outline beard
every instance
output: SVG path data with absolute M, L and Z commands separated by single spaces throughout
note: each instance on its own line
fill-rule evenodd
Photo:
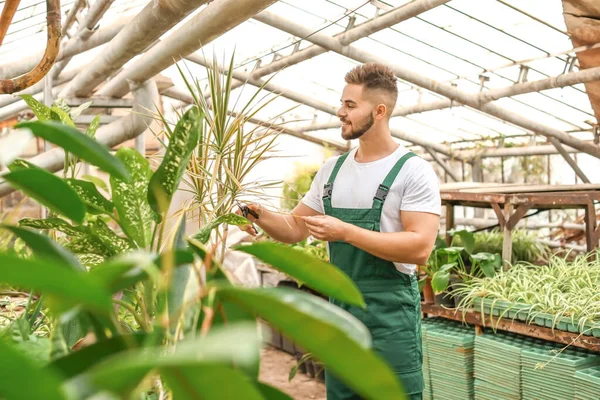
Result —
M 350 133 L 345 134 L 342 127 L 342 138 L 345 140 L 352 140 L 360 138 L 363 134 L 367 132 L 374 124 L 374 118 L 372 114 L 370 114 L 366 117 L 355 126 L 354 124 L 350 125 L 351 129 Z

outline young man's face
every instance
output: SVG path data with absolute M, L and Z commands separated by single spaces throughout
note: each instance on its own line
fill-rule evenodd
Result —
M 343 124 L 341 130 L 342 138 L 346 140 L 358 139 L 372 127 L 375 122 L 374 115 L 374 104 L 363 97 L 363 88 L 361 85 L 347 84 L 343 91 L 341 100 L 342 104 L 337 114 Z

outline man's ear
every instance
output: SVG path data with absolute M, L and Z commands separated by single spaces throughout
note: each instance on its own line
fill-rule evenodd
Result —
M 381 103 L 375 109 L 376 113 L 375 114 L 375 118 L 378 119 L 382 119 L 386 117 L 387 111 L 387 107 L 385 104 Z

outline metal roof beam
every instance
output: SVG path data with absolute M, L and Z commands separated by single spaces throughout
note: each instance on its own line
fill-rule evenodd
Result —
M 450 0 L 417 0 L 396 8 L 367 21 L 335 36 L 342 44 L 347 45 L 352 43 L 360 39 L 414 17 L 422 13 L 444 4 Z M 260 78 L 280 70 L 286 67 L 291 66 L 315 57 L 328 51 L 328 50 L 315 44 L 291 55 L 284 57 L 265 66 L 258 68 L 253 72 L 252 76 L 256 78 Z
M 492 89 L 479 93 L 469 94 L 469 102 L 482 105 L 503 98 L 508 97 L 562 87 L 600 80 L 600 67 L 596 67 L 560 75 L 544 79 L 516 84 L 502 88 Z M 429 111 L 438 110 L 463 105 L 449 99 L 442 99 L 427 103 L 416 104 L 412 106 L 398 108 L 394 110 L 392 116 L 402 116 Z
M 162 41 L 143 54 L 139 59 L 108 82 L 97 94 L 106 97 L 122 97 L 130 91 L 128 81 L 139 83 L 151 78 L 181 59 L 225 33 L 255 15 L 278 0 L 247 0 L 243 2 L 236 0 L 220 0 L 209 4 L 206 8 Z
M 61 46 L 59 53 L 57 57 L 57 61 L 69 58 L 86 51 L 104 44 L 108 42 L 114 38 L 128 22 L 130 18 L 124 18 L 115 23 L 97 31 L 86 41 L 70 40 L 65 44 Z M 0 64 L 0 78 L 6 78 L 21 75 L 26 73 L 34 68 L 42 57 L 43 52 L 39 52 L 29 56 L 25 57 L 18 60 Z
M 78 27 L 77 31 L 73 38 L 69 39 L 68 44 L 72 42 L 75 43 L 88 40 L 92 34 L 94 29 L 102 17 L 110 7 L 115 0 L 96 0 L 89 10 L 82 25 Z M 65 58 L 54 66 L 52 70 L 52 77 L 55 78 L 62 72 L 71 59 L 70 56 L 69 58 Z
M 600 147 L 588 143 L 575 138 L 563 132 L 511 112 L 492 103 L 481 104 L 471 99 L 470 94 L 450 85 L 440 83 L 428 77 L 394 64 L 375 55 L 350 45 L 346 47 L 338 40 L 325 34 L 312 32 L 310 28 L 302 26 L 270 12 L 265 11 L 254 17 L 259 21 L 299 37 L 305 37 L 312 42 L 337 53 L 360 62 L 376 61 L 389 65 L 399 78 L 474 108 L 480 110 L 531 131 L 549 137 L 554 137 L 563 143 L 596 157 L 600 159 Z
M 73 95 L 80 96 L 89 96 L 95 87 L 134 57 L 145 50 L 162 35 L 197 8 L 208 2 L 208 0 L 160 0 L 149 3 L 89 64 L 87 68 L 75 77 L 60 93 L 60 98 Z
M 262 87 L 266 90 L 280 95 L 291 100 L 308 106 L 331 115 L 336 115 L 337 111 L 337 107 L 315 100 L 313 97 L 297 93 L 269 82 L 253 78 L 252 74 L 240 71 L 234 70 L 232 77 L 242 82 L 246 82 L 254 86 Z M 394 137 L 432 149 L 442 154 L 453 157 L 458 157 L 458 155 L 453 153 L 449 147 L 433 142 L 428 141 L 422 137 L 392 128 L 391 132 Z M 213 63 L 204 59 L 204 57 L 197 54 L 193 54 L 185 58 L 188 60 L 209 68 Z

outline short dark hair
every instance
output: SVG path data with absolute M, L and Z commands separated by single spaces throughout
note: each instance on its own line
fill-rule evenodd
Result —
M 388 111 L 391 113 L 397 100 L 398 95 L 397 80 L 395 74 L 391 68 L 382 64 L 373 62 L 369 62 L 354 68 L 345 75 L 345 82 L 348 84 L 362 85 L 366 90 L 375 90 L 380 91 L 388 95 L 392 103 L 388 105 L 392 108 Z

